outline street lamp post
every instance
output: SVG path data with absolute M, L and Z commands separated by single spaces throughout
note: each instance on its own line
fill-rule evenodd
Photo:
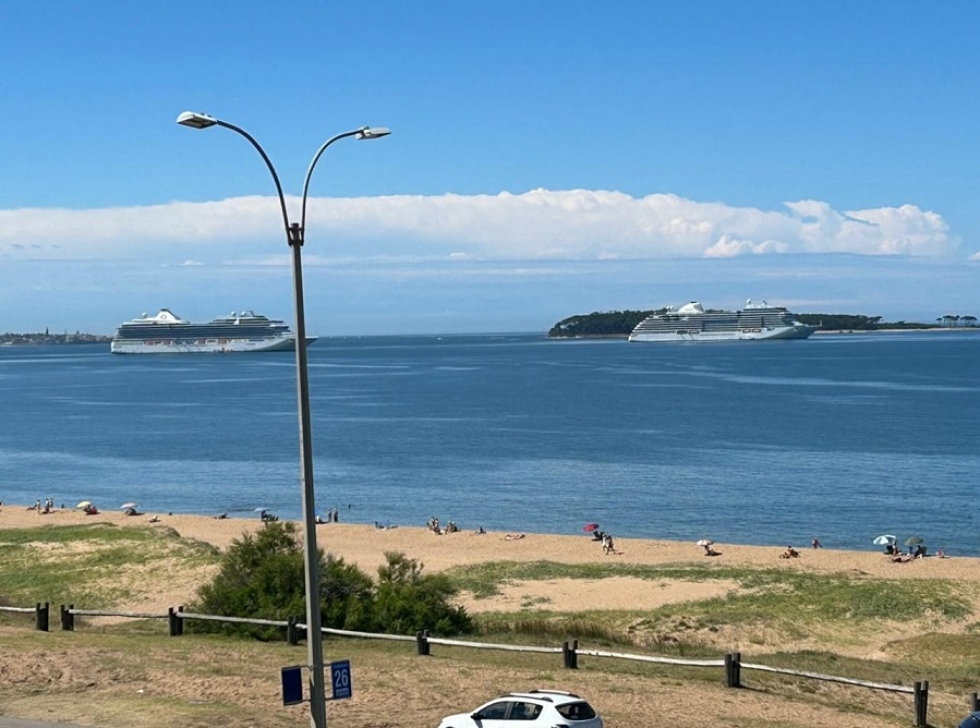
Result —
M 275 182 L 288 244 L 292 251 L 293 284 L 295 304 L 295 341 L 302 494 L 302 517 L 304 528 L 304 561 L 308 657 L 311 674 L 310 683 L 310 713 L 312 728 L 326 728 L 326 693 L 321 624 L 319 564 L 316 533 L 312 436 L 306 346 L 304 301 L 301 250 L 304 240 L 307 196 L 312 173 L 321 156 L 330 145 L 343 138 L 376 139 L 390 134 L 388 128 L 366 127 L 336 135 L 325 142 L 314 155 L 306 174 L 303 190 L 300 223 L 290 223 L 282 187 L 277 173 L 267 154 L 251 135 L 239 127 L 211 116 L 194 112 L 182 112 L 177 119 L 177 123 L 193 128 L 202 129 L 212 126 L 220 126 L 231 130 L 246 138 L 263 158 Z

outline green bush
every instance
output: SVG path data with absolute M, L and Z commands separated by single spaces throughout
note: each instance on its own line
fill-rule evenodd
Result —
M 443 636 L 472 631 L 472 623 L 464 609 L 450 603 L 457 591 L 448 578 L 440 575 L 423 575 L 421 564 L 398 553 L 386 553 L 387 564 L 379 569 L 379 585 L 357 566 L 319 552 L 321 622 L 323 626 L 340 629 L 397 634 L 412 634 L 423 629 Z M 302 549 L 296 525 L 288 522 L 268 522 L 256 535 L 244 534 L 234 541 L 222 558 L 219 572 L 212 581 L 199 589 L 197 602 L 188 606 L 188 611 L 213 615 L 283 621 L 293 616 L 305 621 L 305 570 Z M 188 626 L 191 631 L 237 634 L 260 639 L 282 639 L 282 629 L 277 627 L 191 619 Z
M 399 553 L 386 552 L 387 564 L 378 569 L 379 579 L 376 601 L 377 619 L 385 632 L 397 634 L 412 634 L 426 629 L 435 634 L 446 636 L 473 631 L 473 623 L 464 608 L 452 604 L 451 600 L 458 591 L 445 575 L 422 575 L 422 564 Z

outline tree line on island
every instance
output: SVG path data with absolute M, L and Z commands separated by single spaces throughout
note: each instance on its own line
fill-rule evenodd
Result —
M 555 324 L 548 332 L 549 338 L 606 337 L 626 337 L 643 320 L 651 315 L 666 313 L 666 308 L 643 311 L 630 310 L 593 313 L 568 317 Z M 970 315 L 945 315 L 936 319 L 936 323 L 921 323 L 901 321 L 884 323 L 883 317 L 845 314 L 796 314 L 795 318 L 805 324 L 813 326 L 818 330 L 831 331 L 912 330 L 934 328 L 938 325 L 945 328 L 976 327 L 977 317 Z M 719 311 L 710 309 L 711 314 Z

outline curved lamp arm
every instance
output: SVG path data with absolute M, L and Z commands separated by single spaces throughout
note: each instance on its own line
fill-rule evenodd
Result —
M 243 129 L 235 125 L 204 114 L 188 111 L 180 114 L 177 119 L 177 123 L 193 128 L 201 129 L 216 125 L 232 130 L 247 139 L 259 153 L 266 164 L 275 182 L 285 229 L 288 239 L 290 239 L 290 225 L 282 187 L 277 173 L 270 159 L 256 139 Z
M 336 135 L 325 142 L 316 152 L 308 168 L 304 182 L 302 197 L 300 228 L 305 231 L 306 208 L 308 195 L 308 191 L 313 171 L 317 163 L 322 155 L 330 145 L 339 140 L 347 137 L 356 136 L 362 140 L 381 138 L 390 134 L 390 130 L 382 127 L 366 127 Z

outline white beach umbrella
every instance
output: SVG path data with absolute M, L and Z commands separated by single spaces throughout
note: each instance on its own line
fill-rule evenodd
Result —
M 873 544 L 878 546 L 891 545 L 897 543 L 897 537 L 894 535 L 885 534 L 877 537 L 873 540 Z

